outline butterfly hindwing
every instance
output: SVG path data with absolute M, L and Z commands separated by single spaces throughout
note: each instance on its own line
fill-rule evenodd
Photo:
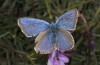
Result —
M 74 40 L 71 34 L 69 34 L 71 33 L 65 30 L 64 29 L 58 28 L 57 35 L 56 33 L 57 41 L 57 48 L 61 50 L 68 50 L 73 48 L 74 46 Z
M 51 53 L 55 48 L 54 49 L 55 44 L 53 42 L 53 35 L 51 31 L 52 30 L 48 30 L 46 31 L 45 31 L 39 34 L 35 40 L 36 44 L 35 48 L 34 48 L 36 52 L 40 52 L 40 54 L 44 54 Z
M 59 17 L 56 21 L 57 26 L 64 29 L 71 31 L 75 30 L 78 17 L 78 13 L 77 9 L 73 9 L 71 10 L 70 10 Z
M 18 24 L 22 31 L 27 37 L 31 37 L 36 35 L 40 33 L 41 32 L 45 31 L 45 30 L 49 29 L 49 23 L 43 20 L 31 18 L 26 17 L 24 18 L 19 18 L 18 20 Z

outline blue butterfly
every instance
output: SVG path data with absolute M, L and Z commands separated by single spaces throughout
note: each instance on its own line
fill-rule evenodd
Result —
M 76 29 L 76 25 L 78 17 L 78 13 L 77 9 L 73 9 L 65 13 L 58 18 L 55 23 L 53 23 L 49 24 L 49 23 L 43 20 L 32 18 L 25 17 L 23 18 L 19 18 L 18 20 L 18 24 L 24 34 L 28 37 L 30 37 L 38 35 L 35 40 L 36 46 L 34 48 L 36 52 L 40 52 L 42 54 L 52 53 L 53 51 L 57 49 L 59 50 L 63 50 L 65 51 L 73 48 L 74 47 L 74 43 L 75 43 L 73 38 L 70 32 L 68 31 L 74 31 Z

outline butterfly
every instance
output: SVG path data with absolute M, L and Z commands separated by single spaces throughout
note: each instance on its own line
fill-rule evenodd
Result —
M 50 24 L 46 21 L 34 18 L 27 18 L 29 17 L 19 18 L 18 20 L 18 24 L 21 29 L 22 32 L 28 37 L 36 36 L 37 35 L 36 39 L 35 40 L 36 46 L 34 48 L 36 52 L 40 52 L 40 54 L 46 54 L 51 53 L 55 50 L 57 49 L 60 50 L 65 50 L 63 51 L 69 50 L 73 48 L 75 43 L 73 38 L 70 32 L 70 31 L 74 31 L 76 29 L 76 25 L 78 18 L 78 13 L 77 9 L 71 9 L 73 10 L 68 10 L 70 11 L 66 12 L 57 19 L 55 23 L 53 22 Z

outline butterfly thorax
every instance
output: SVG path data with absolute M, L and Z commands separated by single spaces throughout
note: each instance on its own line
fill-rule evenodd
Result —
M 54 33 L 55 34 L 57 30 L 56 24 L 52 22 L 50 28 L 53 34 Z

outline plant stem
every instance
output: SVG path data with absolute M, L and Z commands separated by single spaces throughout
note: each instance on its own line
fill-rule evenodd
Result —
M 83 22 L 85 25 L 85 33 L 87 40 L 86 39 L 87 43 L 88 51 L 87 50 L 88 55 L 87 59 L 88 59 L 87 65 L 92 65 L 92 58 L 94 50 L 94 45 L 95 47 L 93 38 L 92 33 L 89 29 L 89 25 L 88 27 L 86 20 L 83 15 L 79 13 L 79 17 L 83 20 Z
M 26 58 L 26 59 L 32 63 L 32 65 L 36 65 L 35 64 L 30 57 L 31 56 L 27 53 L 22 51 L 17 50 L 11 46 L 10 45 L 6 45 L 4 41 L 0 40 L 0 46 L 2 46 L 10 50 L 11 51 L 13 51 L 21 55 Z
M 46 8 L 49 15 L 49 18 L 52 19 L 52 17 L 49 4 L 48 5 L 48 0 L 44 0 L 45 2 Z

